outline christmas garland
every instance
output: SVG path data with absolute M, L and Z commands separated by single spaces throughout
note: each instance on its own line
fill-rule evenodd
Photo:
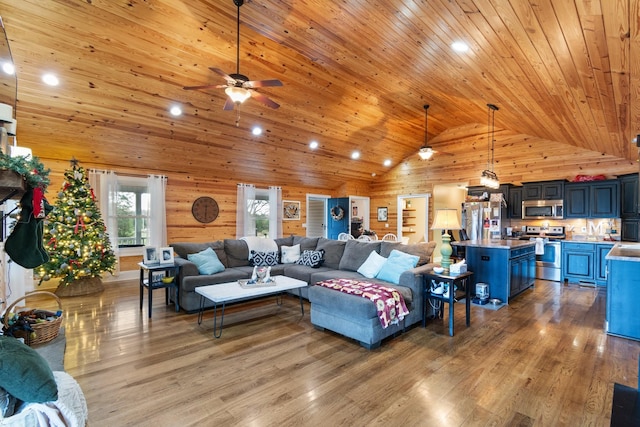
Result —
M 344 216 L 344 210 L 341 206 L 336 206 L 332 208 L 330 212 L 331 216 L 334 221 L 340 221 Z
M 33 156 L 29 159 L 25 156 L 12 157 L 2 153 L 0 153 L 0 170 L 12 170 L 23 176 L 28 186 L 32 188 L 36 188 L 40 187 L 45 191 L 50 182 L 49 177 L 50 169 L 46 169 L 41 161 L 37 157 Z

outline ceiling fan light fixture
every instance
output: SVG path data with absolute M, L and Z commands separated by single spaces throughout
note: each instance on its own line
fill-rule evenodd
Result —
M 426 160 L 430 159 L 433 155 L 435 151 L 430 147 L 428 147 L 424 146 L 426 147 L 421 147 L 418 153 L 418 154 L 422 160 Z
M 240 87 L 226 87 L 225 92 L 229 97 L 235 104 L 240 104 L 247 100 L 251 95 L 250 90 Z

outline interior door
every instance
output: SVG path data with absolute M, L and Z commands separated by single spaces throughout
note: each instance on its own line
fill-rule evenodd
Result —
M 326 237 L 327 227 L 327 218 L 326 214 L 327 210 L 327 197 L 315 197 L 309 196 L 307 199 L 307 208 L 306 231 L 306 237 Z
M 340 233 L 347 233 L 349 229 L 349 208 L 350 210 L 349 198 L 332 198 L 328 200 L 327 207 L 328 207 L 326 216 L 327 220 L 327 238 L 332 239 L 337 239 Z

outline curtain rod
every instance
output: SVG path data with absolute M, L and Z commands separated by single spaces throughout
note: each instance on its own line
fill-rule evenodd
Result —
M 156 176 L 161 177 L 167 180 L 167 176 L 164 175 L 146 174 L 121 173 L 113 171 L 119 176 L 128 177 L 136 177 L 147 178 L 150 176 Z M 112 172 L 110 171 L 104 170 L 92 168 L 88 170 L 95 173 L 103 173 Z

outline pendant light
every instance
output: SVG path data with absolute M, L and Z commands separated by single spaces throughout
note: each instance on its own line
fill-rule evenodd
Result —
M 425 103 L 424 107 L 425 111 L 425 127 L 424 140 L 424 144 L 419 150 L 418 154 L 422 160 L 427 160 L 431 158 L 434 153 L 433 147 L 428 146 L 428 111 L 429 105 Z
M 488 110 L 488 118 L 487 151 L 487 164 L 486 168 L 482 173 L 480 181 L 481 185 L 490 188 L 495 189 L 499 188 L 499 180 L 496 174 L 493 170 L 494 160 L 494 143 L 495 111 L 500 110 L 495 104 L 487 104 Z

